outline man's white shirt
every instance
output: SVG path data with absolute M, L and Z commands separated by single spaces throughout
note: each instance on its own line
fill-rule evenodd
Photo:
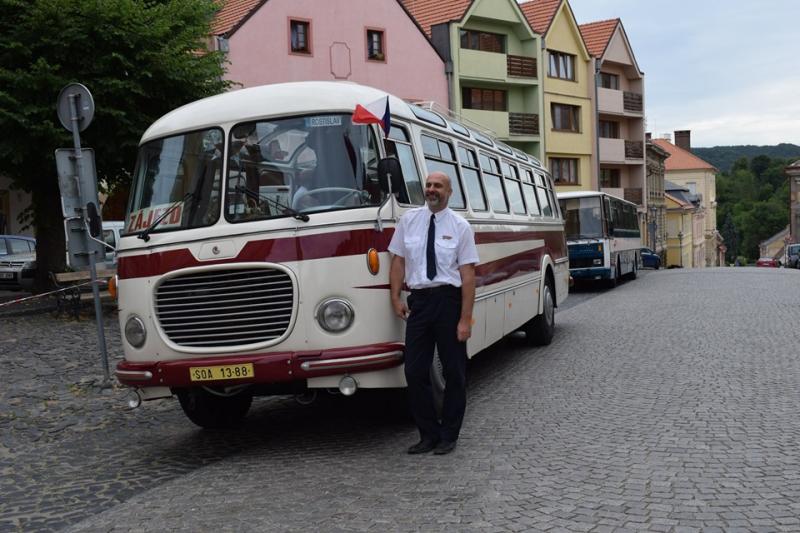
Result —
M 462 284 L 458 267 L 470 264 L 477 264 L 479 259 L 472 230 L 468 222 L 447 207 L 435 214 L 435 250 L 437 266 L 437 273 L 433 280 L 428 280 L 426 256 L 428 228 L 432 211 L 426 206 L 407 211 L 401 218 L 396 227 L 388 249 L 392 253 L 405 259 L 405 282 L 412 289 L 417 289 L 449 284 L 459 288 Z

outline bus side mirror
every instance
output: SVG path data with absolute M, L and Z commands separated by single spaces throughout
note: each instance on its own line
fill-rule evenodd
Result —
M 382 158 L 378 163 L 378 174 L 380 187 L 383 192 L 388 193 L 391 185 L 391 191 L 394 193 L 402 192 L 404 184 L 401 165 L 397 159 L 393 157 Z
M 86 207 L 86 211 L 89 224 L 89 231 L 92 237 L 97 238 L 101 234 L 102 230 L 102 224 L 101 219 L 96 206 L 93 202 L 89 202 Z

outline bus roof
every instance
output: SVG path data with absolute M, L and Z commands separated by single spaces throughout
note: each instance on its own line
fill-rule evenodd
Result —
M 366 105 L 388 95 L 391 115 L 410 121 L 425 121 L 427 126 L 453 130 L 461 134 L 468 129 L 452 119 L 428 109 L 412 106 L 404 101 L 379 89 L 350 82 L 307 81 L 266 85 L 236 90 L 209 97 L 187 104 L 168 113 L 157 120 L 147 129 L 140 140 L 140 144 L 159 138 L 211 127 L 279 116 L 335 112 L 350 113 L 354 111 L 357 104 Z M 541 163 L 533 156 L 511 148 L 494 138 L 471 130 L 469 137 L 505 153 L 507 157 L 525 160 L 538 169 L 545 170 Z
M 232 91 L 206 98 L 187 104 L 168 113 L 152 124 L 139 141 L 143 143 L 153 139 L 204 128 L 280 115 L 307 114 L 318 112 L 353 112 L 357 104 L 366 105 L 388 95 L 385 91 L 349 82 L 296 82 L 260 86 Z M 412 120 L 414 116 L 407 103 L 389 94 L 391 114 Z

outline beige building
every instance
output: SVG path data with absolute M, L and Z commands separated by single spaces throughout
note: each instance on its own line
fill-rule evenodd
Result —
M 665 162 L 670 154 L 648 140 L 646 144 L 646 175 L 647 209 L 645 216 L 646 231 L 642 232 L 644 243 L 665 260 L 666 250 L 666 211 L 665 188 Z
M 705 257 L 704 261 L 698 261 L 697 266 L 718 266 L 725 263 L 722 257 L 723 243 L 722 238 L 717 229 L 716 210 L 717 205 L 716 196 L 716 175 L 718 171 L 714 166 L 691 153 L 690 132 L 685 130 L 675 132 L 675 144 L 665 139 L 656 139 L 652 142 L 670 154 L 665 163 L 665 179 L 686 188 L 691 195 L 696 195 L 699 206 L 703 208 L 705 214 L 704 218 L 703 233 Z
M 785 168 L 786 173 L 790 183 L 790 212 L 789 235 L 789 243 L 800 243 L 800 159 Z
M 779 260 L 781 263 L 785 263 L 785 253 L 787 238 L 789 235 L 789 226 L 788 226 L 767 239 L 759 243 L 759 257 L 769 257 Z
M 621 21 L 614 19 L 581 25 L 580 29 L 592 59 L 596 81 L 591 95 L 596 112 L 597 136 L 597 149 L 594 153 L 594 164 L 599 165 L 599 186 L 600 190 L 636 203 L 639 207 L 639 215 L 644 235 L 649 196 L 645 180 L 644 76 L 639 67 Z

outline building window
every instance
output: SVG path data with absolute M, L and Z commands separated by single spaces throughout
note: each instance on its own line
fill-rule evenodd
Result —
M 472 88 L 464 87 L 462 90 L 462 107 L 468 109 L 474 109 L 496 111 L 507 111 L 507 98 L 506 91 L 500 90 Z
M 461 48 L 477 50 L 489 52 L 502 53 L 506 51 L 505 39 L 504 35 L 472 30 L 460 30 Z
M 553 129 L 556 130 L 574 132 L 580 132 L 580 127 L 579 119 L 580 113 L 580 107 L 571 105 L 551 103 Z
M 367 57 L 369 60 L 380 61 L 385 61 L 384 35 L 384 31 L 381 30 L 367 29 Z
M 556 184 L 579 184 L 578 169 L 578 159 L 572 158 L 550 158 L 550 169 L 554 180 Z
M 619 139 L 619 123 L 614 121 L 610 121 L 600 120 L 599 125 L 599 136 L 602 138 L 606 138 Z
M 619 90 L 619 77 L 618 75 L 601 72 L 600 75 L 600 86 L 603 88 Z
M 575 72 L 574 67 L 575 59 L 575 55 L 549 51 L 549 76 L 551 77 L 575 81 Z
M 600 168 L 600 184 L 602 188 L 620 188 L 620 169 Z
M 309 54 L 311 53 L 310 40 L 310 22 L 302 20 L 290 20 L 290 49 L 292 53 Z

